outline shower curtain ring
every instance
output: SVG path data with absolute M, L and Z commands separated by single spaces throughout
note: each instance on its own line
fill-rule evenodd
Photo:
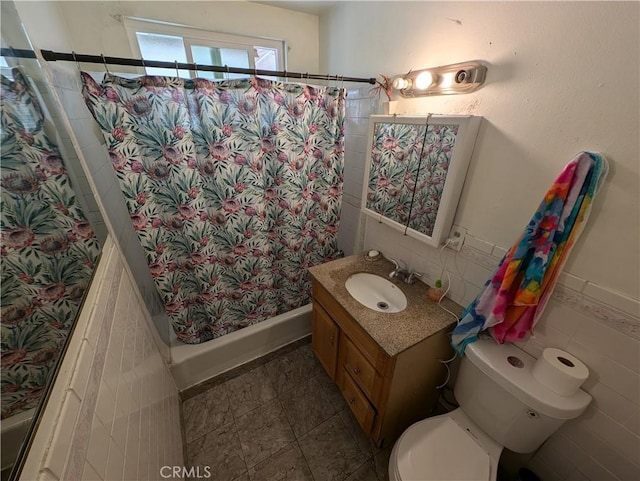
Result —
M 173 61 L 175 62 L 176 76 L 178 78 L 180 78 L 178 66 L 178 64 L 177 60 Z
M 101 53 L 100 55 L 103 61 L 103 64 L 105 68 L 106 73 L 109 75 L 111 75 L 108 68 L 106 60 L 104 54 Z
M 196 75 L 197 78 L 198 74 L 198 68 L 197 63 L 194 62 L 193 64 L 194 68 L 194 72 Z
M 230 79 L 230 70 L 228 65 L 225 65 L 226 70 L 225 75 L 225 80 L 228 82 Z

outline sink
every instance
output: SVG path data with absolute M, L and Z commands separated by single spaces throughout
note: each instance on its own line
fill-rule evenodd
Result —
M 407 300 L 405 294 L 394 284 L 388 280 L 378 275 L 367 273 L 357 273 L 350 276 L 345 282 L 345 286 L 350 295 L 359 302 L 365 306 L 375 311 L 393 313 L 403 311 L 407 305 Z

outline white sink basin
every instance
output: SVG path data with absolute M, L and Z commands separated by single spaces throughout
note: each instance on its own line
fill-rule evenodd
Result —
M 407 300 L 405 294 L 394 284 L 388 280 L 380 276 L 368 273 L 357 273 L 350 276 L 345 282 L 345 286 L 350 295 L 363 305 L 375 311 L 393 313 L 403 311 L 407 305 Z

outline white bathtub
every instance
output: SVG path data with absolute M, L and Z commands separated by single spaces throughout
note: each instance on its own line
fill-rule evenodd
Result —
M 281 347 L 311 334 L 312 318 L 312 313 L 311 303 L 270 319 L 223 336 L 200 344 L 185 344 L 181 342 L 173 335 L 170 347 L 171 364 L 170 369 L 177 386 L 181 391 L 198 384 L 224 372 L 260 357 Z
M 3 471 L 11 467 L 14 463 L 25 439 L 27 433 L 31 425 L 36 409 L 34 408 L 29 410 L 20 412 L 1 421 L 0 437 L 2 446 L 1 455 L 1 467 Z

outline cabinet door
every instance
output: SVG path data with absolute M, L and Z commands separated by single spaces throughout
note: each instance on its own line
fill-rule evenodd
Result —
M 335 322 L 329 316 L 315 301 L 313 304 L 313 316 L 312 345 L 314 353 L 332 380 L 335 381 L 335 377 L 337 361 L 339 329 Z

